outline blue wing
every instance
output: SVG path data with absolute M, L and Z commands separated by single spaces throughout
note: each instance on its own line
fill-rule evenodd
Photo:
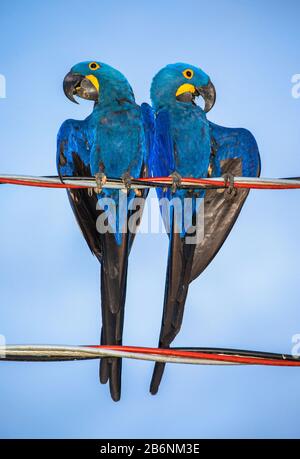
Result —
M 254 137 L 248 130 L 240 128 L 227 128 L 210 123 L 212 146 L 213 147 L 212 156 L 213 176 L 217 177 L 222 175 L 222 164 L 226 161 L 232 159 L 239 159 L 241 162 L 241 168 L 240 175 L 247 177 L 254 177 L 259 175 L 261 165 L 258 147 Z
M 204 237 L 197 245 L 195 250 L 190 282 L 198 277 L 212 260 L 220 249 L 230 232 L 239 214 L 248 195 L 249 191 L 240 189 L 236 192 L 235 196 L 229 199 L 226 191 L 222 192 L 214 190 L 207 190 L 205 195 L 204 204 Z M 250 132 L 245 129 L 236 129 L 223 127 L 210 123 L 212 151 L 210 164 L 212 169 L 211 177 L 219 177 L 227 172 L 235 176 L 243 176 L 254 177 L 260 175 L 261 162 L 258 147 L 254 137 Z
M 60 128 L 57 138 L 57 168 L 60 176 L 74 176 L 83 177 L 91 175 L 90 166 L 90 150 L 92 146 L 92 139 L 90 134 L 85 127 L 85 121 L 66 120 Z M 100 212 L 96 210 L 97 198 L 95 194 L 89 196 L 87 190 L 81 189 L 76 189 L 67 191 L 72 209 L 81 230 L 92 253 L 101 261 L 102 255 L 99 234 L 96 229 L 96 221 Z
M 84 121 L 68 120 L 63 123 L 58 133 L 57 140 L 57 167 L 59 174 L 67 176 L 78 175 L 79 171 L 76 170 L 76 156 L 80 159 L 88 171 L 90 171 L 90 150 L 92 146 L 92 140 L 88 129 L 86 129 Z

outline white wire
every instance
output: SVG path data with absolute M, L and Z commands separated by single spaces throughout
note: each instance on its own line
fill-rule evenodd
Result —
M 208 354 L 206 359 L 162 355 L 130 352 L 128 351 L 113 350 L 102 348 L 97 348 L 78 346 L 59 346 L 37 345 L 8 345 L 6 346 L 0 346 L 0 360 L 26 360 L 38 360 L 65 359 L 79 359 L 92 359 L 106 357 L 115 357 L 132 359 L 150 361 L 170 363 L 193 364 L 203 365 L 208 364 L 235 365 L 240 363 L 234 362 L 210 360 Z

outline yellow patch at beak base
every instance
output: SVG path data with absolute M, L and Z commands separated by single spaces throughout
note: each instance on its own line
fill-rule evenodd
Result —
M 195 86 L 191 84 L 187 84 L 187 83 L 182 85 L 177 89 L 176 96 L 176 97 L 184 93 L 185 93 L 189 92 L 193 94 L 195 91 Z
M 94 85 L 98 92 L 99 94 L 99 82 L 97 78 L 93 75 L 87 75 L 85 78 L 89 80 Z

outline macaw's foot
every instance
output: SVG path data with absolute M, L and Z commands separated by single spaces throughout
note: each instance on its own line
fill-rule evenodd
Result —
M 177 191 L 178 187 L 182 186 L 181 185 L 182 179 L 182 177 L 178 172 L 174 171 L 169 177 L 173 178 L 172 179 L 172 181 L 171 192 L 174 193 Z
M 225 199 L 231 199 L 235 197 L 237 192 L 236 188 L 234 186 L 234 177 L 233 175 L 229 173 L 226 173 L 222 175 L 222 176 L 224 180 L 225 187 L 224 194 Z
M 95 174 L 96 185 L 95 192 L 96 194 L 100 194 L 102 191 L 103 187 L 107 181 L 107 178 L 105 174 L 101 172 Z
M 124 185 L 127 192 L 127 194 L 130 190 L 132 185 L 132 181 L 133 177 L 128 173 L 130 172 L 126 172 L 122 174 L 121 179 Z

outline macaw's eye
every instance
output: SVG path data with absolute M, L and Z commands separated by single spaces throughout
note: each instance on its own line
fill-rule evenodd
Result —
M 89 65 L 89 67 L 90 69 L 95 71 L 96 70 L 100 68 L 100 65 L 99 64 L 95 62 L 91 62 Z
M 185 78 L 190 79 L 194 76 L 194 71 L 190 69 L 187 69 L 183 71 L 183 74 Z

